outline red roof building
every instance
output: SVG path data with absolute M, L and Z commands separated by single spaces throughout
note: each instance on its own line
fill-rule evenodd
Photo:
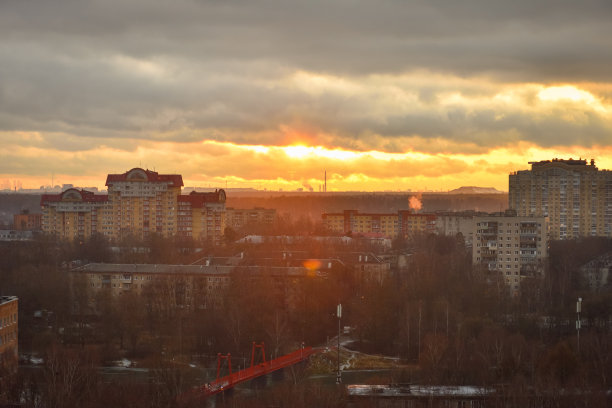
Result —
M 109 194 L 95 194 L 86 190 L 70 189 L 58 194 L 44 194 L 41 198 L 43 231 L 68 239 L 84 239 L 95 233 L 99 233 L 114 241 L 128 235 L 136 236 L 142 239 L 153 233 L 165 236 L 183 235 L 197 239 L 209 239 L 215 242 L 220 242 L 225 228 L 225 193 L 222 189 L 207 193 L 192 192 L 188 195 L 181 195 L 182 176 L 174 174 L 160 174 L 154 171 L 135 168 L 121 174 L 108 174 L 106 181 Z

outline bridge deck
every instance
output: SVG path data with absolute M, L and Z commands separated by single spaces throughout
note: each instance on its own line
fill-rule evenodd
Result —
M 239 384 L 267 374 L 283 368 L 288 367 L 303 361 L 321 350 L 310 347 L 306 347 L 283 356 L 277 358 L 242 370 L 217 379 L 211 383 L 205 384 L 193 390 L 186 393 L 181 399 L 202 399 L 227 390 Z

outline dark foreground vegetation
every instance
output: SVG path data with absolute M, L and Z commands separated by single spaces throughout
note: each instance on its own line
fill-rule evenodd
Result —
M 20 354 L 40 357 L 44 363 L 37 368 L 22 367 L 17 375 L 1 377 L 0 404 L 18 402 L 27 407 L 174 407 L 177 395 L 189 386 L 189 362 L 203 367 L 214 365 L 217 352 L 232 353 L 235 366 L 248 363 L 252 341 L 264 341 L 269 354 L 279 355 L 298 348 L 303 341 L 308 345 L 322 345 L 337 333 L 336 303 L 344 304 L 342 325 L 352 327 L 353 346 L 365 352 L 399 357 L 406 367 L 377 378 L 373 382 L 412 382 L 430 384 L 491 386 L 500 391 L 495 403 L 501 406 L 522 406 L 521 396 L 529 395 L 546 406 L 606 406 L 604 393 L 612 388 L 612 293 L 609 287 L 598 293 L 589 293 L 578 268 L 594 257 L 612 250 L 612 241 L 605 239 L 553 242 L 545 279 L 523 279 L 520 298 L 512 298 L 498 277 L 472 270 L 470 255 L 459 239 L 431 235 L 394 243 L 394 254 L 411 252 L 409 267 L 394 269 L 382 283 L 361 281 L 348 269 L 302 281 L 289 307 L 278 292 L 271 275 L 252 279 L 235 279 L 223 290 L 224 306 L 217 309 L 193 309 L 177 305 L 170 294 L 147 290 L 141 295 L 126 295 L 118 299 L 97 295 L 96 304 L 100 313 L 92 317 L 74 312 L 80 298 L 72 296 L 67 270 L 71 262 L 165 263 L 188 264 L 204 254 L 227 255 L 255 250 L 250 246 L 228 243 L 226 247 L 214 248 L 202 243 L 153 237 L 145 242 L 126 241 L 123 247 L 149 248 L 145 251 L 114 250 L 100 237 L 77 243 L 57 242 L 43 237 L 28 243 L 3 243 L 0 247 L 0 286 L 2 294 L 19 296 L 19 332 Z M 236 396 L 217 405 L 257 407 L 262 406 L 323 407 L 345 406 L 347 398 L 335 388 L 308 381 L 308 371 L 292 375 L 290 381 L 256 393 L 257 398 Z M 109 380 L 97 368 L 126 357 L 149 370 L 148 381 Z M 378 250 L 355 244 L 351 247 L 336 247 L 306 240 L 290 249 L 307 251 L 311 257 L 331 257 L 339 251 Z M 583 324 L 578 345 L 575 327 L 575 301 L 582 296 Z M 270 244 L 269 251 L 288 249 L 289 244 Z

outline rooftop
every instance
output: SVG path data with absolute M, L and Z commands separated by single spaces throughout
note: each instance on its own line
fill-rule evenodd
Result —
M 356 384 L 347 386 L 347 392 L 349 396 L 380 397 L 384 397 L 437 398 L 482 398 L 493 393 L 494 389 L 476 386 L 431 386 L 407 384 L 373 385 L 360 385 Z
M 15 296 L 0 296 L 0 305 L 14 301 L 17 301 L 19 297 Z
M 182 176 L 174 174 L 160 174 L 154 171 L 141 169 L 142 168 L 134 168 L 122 174 L 108 174 L 105 186 L 109 186 L 116 182 L 133 181 L 141 181 L 165 183 L 173 187 L 182 187 L 183 183 Z
M 239 273 L 261 274 L 265 272 L 274 275 L 285 275 L 301 276 L 306 274 L 307 269 L 303 267 L 276 267 L 248 266 L 204 265 L 179 265 L 157 264 L 119 264 L 92 263 L 72 269 L 73 272 L 93 273 L 150 274 L 173 275 L 228 275 L 234 272 Z
M 578 166 L 588 168 L 597 169 L 594 159 L 590 160 L 589 166 L 586 159 L 562 159 L 554 158 L 551 160 L 545 160 L 534 162 L 527 162 L 532 165 L 532 169 L 535 168 L 552 165 L 558 165 L 558 164 L 570 166 Z

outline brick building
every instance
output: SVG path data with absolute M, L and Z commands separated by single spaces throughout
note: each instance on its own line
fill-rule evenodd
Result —
M 17 371 L 18 365 L 18 298 L 14 296 L 0 296 L 0 377 L 6 373 L 13 373 Z

